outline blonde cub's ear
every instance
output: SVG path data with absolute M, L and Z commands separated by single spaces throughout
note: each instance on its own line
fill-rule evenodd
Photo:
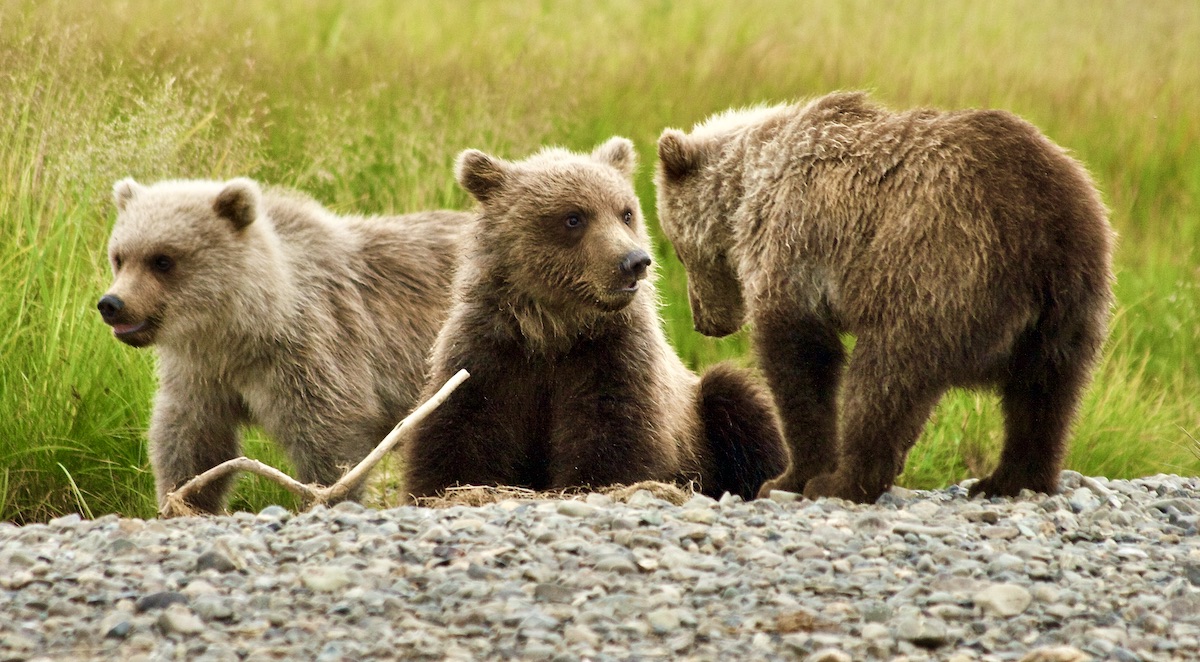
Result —
M 657 148 L 659 159 L 665 174 L 673 178 L 682 178 L 698 170 L 705 163 L 706 153 L 704 146 L 677 129 L 664 129 L 658 141 Z
M 229 181 L 216 198 L 213 204 L 213 209 L 219 216 L 228 220 L 236 230 L 242 230 L 253 222 L 257 217 L 261 199 L 261 190 L 255 181 L 245 178 L 237 178 Z
M 627 177 L 631 177 L 636 167 L 637 157 L 633 143 L 628 139 L 621 137 L 613 137 L 595 149 L 591 154 L 592 158 L 612 166 Z
M 507 162 L 474 149 L 468 149 L 460 153 L 455 164 L 455 176 L 458 183 L 480 203 L 486 203 L 502 190 L 508 179 L 511 167 Z
M 131 178 L 124 178 L 115 183 L 113 189 L 113 198 L 118 211 L 124 211 L 127 206 L 145 188 Z

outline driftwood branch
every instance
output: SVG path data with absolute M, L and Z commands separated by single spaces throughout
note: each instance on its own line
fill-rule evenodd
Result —
M 222 463 L 194 477 L 180 487 L 166 495 L 159 509 L 159 516 L 165 518 L 192 515 L 196 511 L 187 504 L 187 498 L 220 477 L 241 471 L 254 473 L 274 481 L 301 498 L 304 510 L 320 504 L 342 499 L 364 481 L 371 470 L 395 447 L 408 431 L 441 405 L 458 386 L 470 376 L 466 370 L 460 370 L 432 396 L 395 426 L 373 451 L 332 485 L 327 487 L 314 484 L 304 484 L 273 467 L 243 456 Z

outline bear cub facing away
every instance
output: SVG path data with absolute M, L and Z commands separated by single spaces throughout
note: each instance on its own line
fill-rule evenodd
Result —
M 465 213 L 426 212 L 395 217 L 338 217 L 299 193 L 261 188 L 253 181 L 165 181 L 147 187 L 127 178 L 113 187 L 117 214 L 108 249 L 115 280 L 97 306 L 118 339 L 134 347 L 156 346 L 159 382 L 148 437 L 159 500 L 193 476 L 240 454 L 240 425 L 257 424 L 285 449 L 301 480 L 329 485 L 373 448 L 415 404 L 424 380 L 427 353 L 447 311 Z M 203 490 L 188 504 L 202 512 L 219 512 L 230 483 L 224 479 Z
M 750 320 L 757 354 L 780 413 L 792 460 L 787 472 L 763 487 L 870 502 L 891 486 L 939 397 L 950 387 L 992 386 L 1001 392 L 1006 441 L 996 470 L 973 487 L 972 494 L 1015 495 L 1022 489 L 1055 492 L 1069 428 L 1104 340 L 1111 302 L 1113 232 L 1098 193 L 1085 169 L 1028 123 L 1005 111 L 887 111 L 859 93 L 835 93 L 808 103 L 724 113 L 686 133 L 668 128 L 659 139 L 658 208 L 663 229 L 687 268 L 689 293 L 696 329 L 709 335 L 726 335 Z M 848 367 L 839 334 L 845 331 L 858 337 Z
M 510 162 L 470 149 L 459 155 L 456 179 L 479 203 L 474 236 L 458 275 L 455 304 L 434 346 L 428 396 L 462 367 L 472 376 L 414 430 L 406 446 L 405 488 L 411 498 L 434 495 L 453 485 L 512 485 L 540 489 L 632 483 L 643 480 L 698 481 L 703 493 L 718 496 L 727 491 L 752 499 L 763 481 L 786 467 L 785 448 L 766 392 L 742 370 L 721 364 L 699 377 L 684 366 L 667 342 L 658 317 L 648 237 L 632 183 L 635 155 L 630 141 L 615 137 L 586 155 L 549 148 L 521 162 Z

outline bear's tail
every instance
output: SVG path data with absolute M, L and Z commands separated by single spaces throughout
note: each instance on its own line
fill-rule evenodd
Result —
M 782 474 L 788 465 L 788 456 L 769 393 L 745 370 L 723 362 L 712 367 L 702 375 L 699 389 L 700 411 L 705 437 L 711 454 L 713 475 L 705 477 L 701 491 L 710 496 L 719 497 L 725 492 L 738 495 L 747 500 L 754 499 L 764 481 Z

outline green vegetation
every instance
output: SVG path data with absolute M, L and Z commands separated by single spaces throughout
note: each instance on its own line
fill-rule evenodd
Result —
M 156 3 L 0 0 L 0 284 L 0 520 L 33 521 L 68 512 L 151 516 L 154 490 L 142 438 L 155 385 L 152 354 L 114 342 L 93 308 L 109 279 L 103 252 L 112 217 L 108 192 L 114 180 L 248 176 L 305 190 L 340 211 L 384 212 L 467 205 L 450 174 L 454 155 L 471 146 L 518 158 L 547 143 L 585 149 L 616 133 L 635 139 L 643 159 L 638 187 L 648 216 L 653 217 L 653 144 L 664 126 L 684 127 L 723 108 L 818 95 L 835 89 L 866 88 L 890 106 L 1003 107 L 1025 116 L 1089 165 L 1105 194 L 1119 233 L 1118 308 L 1109 345 L 1076 430 L 1069 467 L 1110 477 L 1198 472 L 1194 438 L 1200 433 L 1200 122 L 1200 4 L 1164 1 L 1040 2 L 702 2 L 504 3 L 353 1 Z M 913 487 L 939 486 L 990 469 L 1001 435 L 998 405 L 993 396 L 955 392 L 942 403 L 900 482 Z M 744 336 L 714 341 L 692 332 L 682 270 L 665 243 L 657 246 L 669 333 L 682 355 L 696 367 L 730 355 L 750 361 Z M 283 495 L 246 479 L 234 507 L 259 508 Z M 277 462 L 262 442 L 251 441 L 252 452 Z

